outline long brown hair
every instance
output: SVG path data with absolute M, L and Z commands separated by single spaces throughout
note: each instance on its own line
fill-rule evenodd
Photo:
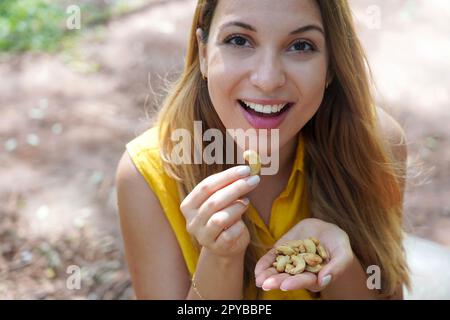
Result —
M 380 293 L 392 296 L 399 285 L 410 285 L 402 241 L 402 194 L 399 181 L 406 175 L 396 163 L 389 147 L 378 130 L 375 104 L 370 88 L 370 71 L 365 54 L 356 34 L 349 6 L 346 0 L 316 0 L 321 10 L 330 56 L 330 69 L 334 79 L 326 91 L 322 104 L 315 115 L 301 130 L 305 141 L 304 161 L 307 198 L 311 212 L 314 216 L 337 225 L 348 234 L 354 253 L 365 268 L 371 265 L 378 265 L 382 271 L 382 285 Z M 193 134 L 193 121 L 202 121 L 203 129 L 216 128 L 226 132 L 211 102 L 206 83 L 202 78 L 200 70 L 196 30 L 202 28 L 204 36 L 202 41 L 207 42 L 213 16 L 218 0 L 198 0 L 192 25 L 183 73 L 174 84 L 164 102 L 157 121 L 161 146 L 161 152 L 166 172 L 177 181 L 181 198 L 189 193 L 197 184 L 208 176 L 228 168 L 227 164 L 204 164 L 176 165 L 169 161 L 174 144 L 170 137 L 173 130 L 183 128 Z M 247 251 L 245 270 L 246 284 L 252 277 L 256 260 L 266 248 L 257 237 L 256 227 L 244 216 L 244 220 L 250 232 L 252 241 Z M 192 152 L 202 152 L 192 144 Z

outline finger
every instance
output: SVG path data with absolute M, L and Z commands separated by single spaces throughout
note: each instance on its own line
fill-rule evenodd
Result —
M 305 272 L 300 274 L 289 277 L 284 279 L 282 283 L 280 283 L 280 289 L 285 291 L 305 289 L 316 292 L 321 289 L 318 283 L 316 275 L 310 272 Z
M 241 219 L 242 215 L 248 207 L 249 201 L 246 197 L 240 201 L 234 203 L 230 206 L 212 215 L 206 224 L 205 228 L 203 228 L 198 237 L 198 240 L 204 244 L 214 242 L 218 237 L 223 230 L 230 228 L 234 224 Z
M 234 224 L 229 228 L 226 230 L 221 232 L 219 236 L 215 242 L 214 245 L 218 250 L 226 251 L 230 250 L 241 236 L 243 234 L 244 230 L 246 227 L 243 221 L 241 220 L 240 220 Z
M 260 272 L 258 276 L 256 277 L 255 282 L 256 286 L 258 287 L 262 287 L 262 285 L 266 279 L 279 273 L 277 271 L 274 267 L 267 269 Z
M 182 202 L 181 206 L 187 209 L 199 208 L 204 201 L 210 197 L 213 193 L 222 188 L 239 179 L 249 176 L 250 172 L 250 166 L 236 166 L 208 177 L 203 180 L 198 184 L 194 188 L 186 197 Z
M 208 198 L 199 208 L 197 216 L 193 219 L 198 220 L 192 224 L 206 225 L 207 221 L 211 218 L 212 214 L 228 206 L 239 198 L 243 197 L 257 186 L 260 180 L 260 176 L 253 176 L 244 179 L 240 179 L 221 189 L 217 191 Z
M 328 263 L 324 264 L 318 275 L 319 283 L 323 288 L 330 283 L 334 279 L 336 279 L 346 270 L 352 259 L 352 255 L 345 252 L 344 250 L 339 249 L 331 254 L 331 257 Z M 331 276 L 331 279 L 326 277 Z
M 281 284 L 287 279 L 293 276 L 289 275 L 291 274 L 283 273 L 278 273 L 269 277 L 263 282 L 262 287 L 265 290 L 273 290 L 280 289 Z
M 272 264 L 276 259 L 275 249 L 274 248 L 272 249 L 262 257 L 260 258 L 255 267 L 255 278 L 263 271 L 272 267 Z

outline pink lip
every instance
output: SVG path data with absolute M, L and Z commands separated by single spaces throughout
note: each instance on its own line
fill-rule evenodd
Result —
M 237 106 L 240 108 L 244 116 L 248 122 L 253 128 L 258 129 L 274 129 L 279 127 L 285 119 L 289 112 L 292 107 L 293 106 L 289 106 L 289 109 L 277 116 L 271 117 L 262 117 L 255 114 L 251 113 L 242 107 L 238 101 L 236 101 Z

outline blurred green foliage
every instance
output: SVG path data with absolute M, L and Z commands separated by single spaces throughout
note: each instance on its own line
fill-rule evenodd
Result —
M 0 51 L 7 51 L 18 52 L 30 50 L 33 51 L 52 51 L 56 49 L 60 40 L 64 36 L 66 16 L 64 8 L 53 1 L 43 0 L 0 0 Z
M 145 3 L 143 0 L 107 0 L 109 1 L 97 0 L 71 1 L 65 0 L 0 0 L 0 52 L 8 52 L 15 53 L 27 51 L 48 51 L 52 52 L 60 48 L 68 38 L 74 35 L 79 34 L 79 30 L 67 30 L 66 23 L 69 14 L 65 11 L 69 4 L 75 4 L 79 6 L 81 11 L 81 18 L 82 30 L 83 28 L 106 23 L 113 17 L 119 16 Z

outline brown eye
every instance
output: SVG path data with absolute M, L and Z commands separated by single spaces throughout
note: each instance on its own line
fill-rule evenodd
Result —
M 305 41 L 298 41 L 291 47 L 294 47 L 296 52 L 297 51 L 310 52 L 315 51 L 314 47 L 309 43 Z
M 225 43 L 229 43 L 235 46 L 242 47 L 240 46 L 245 46 L 246 42 L 249 42 L 246 39 L 241 36 L 235 36 L 228 38 L 225 42 Z

